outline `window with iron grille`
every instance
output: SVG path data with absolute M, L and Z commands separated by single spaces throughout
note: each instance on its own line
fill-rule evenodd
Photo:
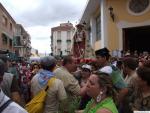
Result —
M 12 23 L 10 23 L 10 31 L 12 31 Z
M 3 44 L 5 44 L 6 46 L 7 42 L 7 36 L 4 34 L 2 34 L 2 40 Z
M 12 39 L 9 39 L 9 46 L 12 47 Z
M 7 26 L 7 18 L 4 16 L 2 16 L 2 23 L 6 28 Z

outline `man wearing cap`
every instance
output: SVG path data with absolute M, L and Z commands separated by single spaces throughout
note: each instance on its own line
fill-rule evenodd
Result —
M 128 91 L 126 83 L 125 83 L 121 74 L 122 73 L 118 71 L 120 70 L 116 67 L 110 64 L 109 61 L 110 56 L 109 51 L 107 48 L 103 48 L 101 49 L 100 49 L 96 51 L 95 51 L 98 67 L 99 65 L 99 71 L 107 73 L 111 76 L 113 83 L 115 87 L 119 92 L 119 101 L 123 101 L 122 100 L 127 93 Z
M 27 113 L 27 111 L 26 111 L 21 107 L 17 104 L 11 100 L 10 99 L 10 98 L 6 96 L 3 92 L 1 88 L 1 84 L 3 80 L 4 73 L 5 71 L 4 72 L 5 68 L 5 64 L 1 59 L 0 61 L 0 113 L 12 113 L 10 112 L 15 113 Z
M 53 77 L 54 77 L 53 70 L 54 70 L 56 65 L 56 61 L 54 57 L 50 56 L 46 57 L 44 57 L 40 59 L 40 63 L 42 68 L 43 69 L 39 72 L 32 78 L 31 83 L 31 92 L 33 93 L 33 97 L 34 96 L 40 91 L 44 88 L 45 88 L 49 80 Z M 44 112 L 45 113 L 57 113 L 58 111 L 58 107 L 60 102 L 64 102 L 66 98 L 66 94 L 63 83 L 62 81 L 58 79 L 54 79 L 54 81 L 50 87 L 48 88 L 47 92 L 47 96 L 45 101 Z

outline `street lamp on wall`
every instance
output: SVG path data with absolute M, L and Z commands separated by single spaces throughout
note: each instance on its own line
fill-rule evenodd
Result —
M 109 13 L 111 18 L 114 23 L 115 20 L 115 16 L 113 10 L 113 8 L 111 6 L 107 9 L 109 9 Z

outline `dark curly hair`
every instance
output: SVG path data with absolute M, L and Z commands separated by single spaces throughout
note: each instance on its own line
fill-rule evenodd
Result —
M 137 72 L 138 78 L 139 76 L 142 80 L 147 82 L 148 86 L 150 86 L 150 68 L 148 67 L 139 67 L 136 72 Z
M 135 70 L 138 66 L 138 60 L 134 58 L 131 57 L 127 57 L 123 59 L 123 62 L 124 66 L 129 68 L 133 70 Z
M 150 60 L 148 60 L 144 61 L 143 67 L 144 66 L 150 68 Z

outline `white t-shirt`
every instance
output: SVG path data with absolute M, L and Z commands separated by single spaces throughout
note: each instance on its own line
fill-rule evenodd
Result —
M 98 71 L 103 72 L 109 74 L 113 73 L 111 72 L 113 71 L 111 66 L 106 66 L 102 68 Z
M 3 113 L 28 113 L 28 112 L 16 103 L 14 102 L 10 103 L 2 112 Z M 7 101 L 9 100 L 9 97 L 8 97 L 4 94 L 2 90 L 0 92 L 0 107 Z

